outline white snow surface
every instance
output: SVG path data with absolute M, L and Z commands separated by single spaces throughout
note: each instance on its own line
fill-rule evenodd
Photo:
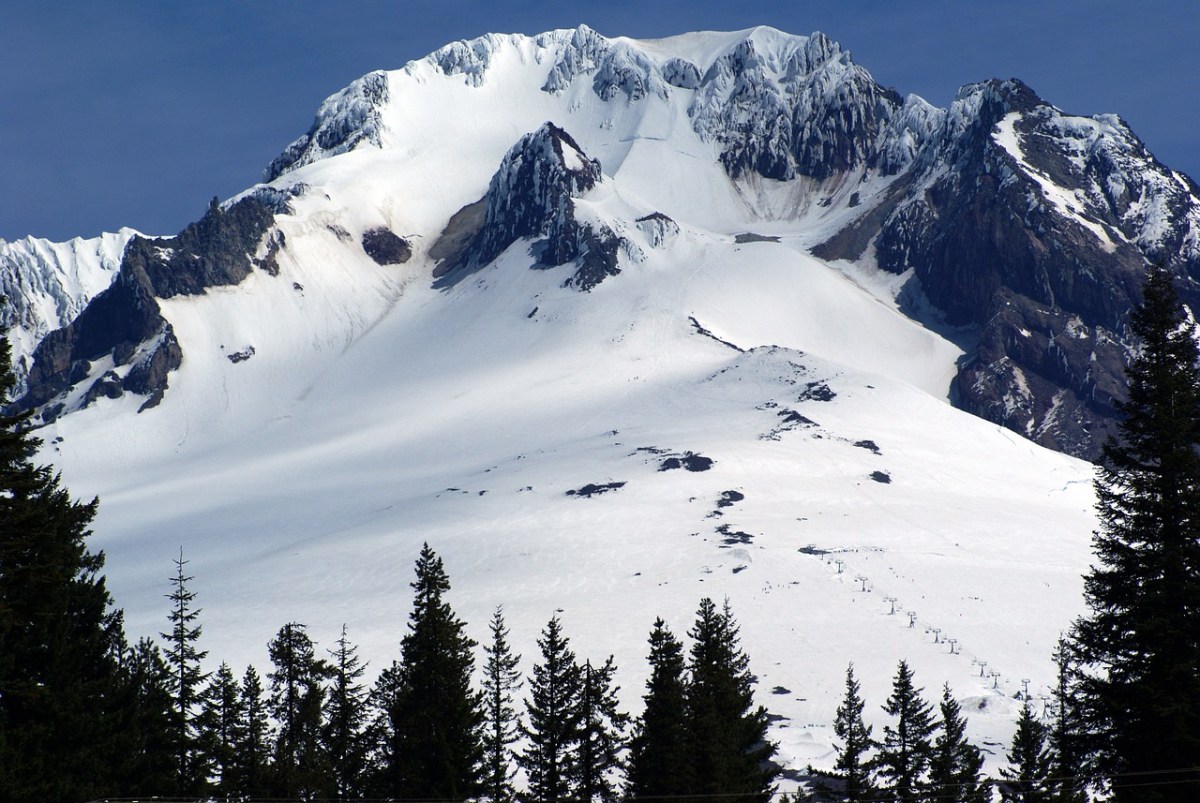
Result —
M 966 707 L 972 734 L 1001 764 L 1025 678 L 1036 700 L 1051 684 L 1053 644 L 1078 613 L 1094 521 L 1091 467 L 950 407 L 946 395 L 961 350 L 898 312 L 891 296 L 899 285 L 868 266 L 831 268 L 804 250 L 844 218 L 844 202 L 827 208 L 780 199 L 796 188 L 732 183 L 686 116 L 693 91 L 670 86 L 665 97 L 599 99 L 586 72 L 555 93 L 542 90 L 567 32 L 556 38 L 495 37 L 458 48 L 486 59 L 486 68 L 446 74 L 432 57 L 388 74 L 388 102 L 379 111 L 379 143 L 308 163 L 276 179 L 275 187 L 308 186 L 277 223 L 286 237 L 278 277 L 255 271 L 243 284 L 161 302 L 185 355 L 160 406 L 138 415 L 141 398 L 104 399 L 45 428 L 45 453 L 77 497 L 102 499 L 92 545 L 106 550 L 108 580 L 134 637 L 166 630 L 168 578 L 182 546 L 199 604 L 209 662 L 267 667 L 265 644 L 286 621 L 304 622 L 322 647 L 332 647 L 343 622 L 375 673 L 396 657 L 409 612 L 412 565 L 424 541 L 443 557 L 453 585 L 449 600 L 482 644 L 492 610 L 502 604 L 526 673 L 537 659 L 534 638 L 557 610 L 580 658 L 616 655 L 626 709 L 640 712 L 649 629 L 659 615 L 684 637 L 701 597 L 730 601 L 757 679 L 757 700 L 782 717 L 771 729 L 787 767 L 832 766 L 833 718 L 852 661 L 878 728 L 897 661 L 907 658 L 932 701 L 946 681 Z M 585 294 L 561 286 L 574 267 L 530 271 L 529 243 L 517 243 L 490 266 L 448 290 L 432 290 L 430 248 L 453 213 L 479 199 L 508 147 L 549 119 L 602 164 L 606 180 L 576 203 L 580 218 L 602 220 L 630 242 L 619 273 Z M 689 58 L 701 69 L 746 36 L 707 33 L 641 44 L 646 59 Z M 405 265 L 377 266 L 357 245 L 362 232 L 382 225 L 411 240 L 415 257 Z M 709 472 L 657 471 L 664 457 L 691 451 L 716 461 Z M 633 221 L 657 210 L 675 219 L 680 231 L 664 238 Z M 616 481 L 625 485 L 589 499 L 566 492 Z M 749 231 L 779 239 L 738 244 L 733 235 Z M 716 506 L 725 490 L 745 495 L 729 508 Z M 859 187 L 816 188 L 837 198 Z M 750 35 L 766 40 L 784 35 L 759 28 Z

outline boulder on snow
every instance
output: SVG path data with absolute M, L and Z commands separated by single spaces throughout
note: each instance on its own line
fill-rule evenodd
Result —
M 365 252 L 378 264 L 382 266 L 406 263 L 412 257 L 412 250 L 409 242 L 383 227 L 370 229 L 362 234 L 362 246 Z

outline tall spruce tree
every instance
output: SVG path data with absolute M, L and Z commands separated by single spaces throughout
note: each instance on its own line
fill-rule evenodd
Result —
M 519 738 L 518 721 L 514 695 L 521 685 L 521 676 L 518 667 L 521 656 L 513 653 L 509 641 L 509 632 L 504 620 L 502 608 L 498 607 L 494 612 L 490 625 L 491 641 L 485 648 L 486 657 L 482 687 L 485 726 L 483 736 L 484 762 L 484 781 L 483 796 L 493 803 L 510 803 L 515 795 L 512 779 L 513 745 Z
M 753 677 L 749 670 L 749 660 L 740 647 L 739 632 L 727 602 L 719 611 L 710 598 L 700 602 L 695 623 L 689 634 L 693 640 L 690 653 L 686 708 L 690 757 L 694 771 L 691 792 L 699 799 L 732 803 L 767 803 L 775 793 L 774 780 L 779 770 L 772 760 L 777 747 L 767 738 L 768 720 L 766 709 L 753 704 Z
M 195 593 L 186 585 L 195 578 L 185 574 L 186 561 L 181 547 L 179 557 L 173 560 L 176 570 L 170 581 L 173 588 L 167 598 L 172 602 L 168 617 L 171 627 L 170 632 L 160 633 L 166 644 L 165 658 L 171 670 L 171 690 L 173 701 L 174 744 L 176 753 L 177 789 L 184 794 L 198 794 L 203 790 L 209 769 L 204 762 L 204 754 L 199 745 L 199 733 L 196 720 L 201 688 L 210 675 L 201 670 L 201 663 L 208 653 L 196 648 L 203 628 L 196 622 L 202 610 L 195 607 Z
M 199 696 L 200 709 L 195 721 L 197 733 L 197 747 L 203 758 L 197 763 L 208 768 L 212 780 L 211 789 L 215 796 L 234 796 L 238 791 L 235 786 L 236 772 L 234 768 L 241 717 L 238 682 L 228 664 L 222 662 Z
M 615 681 L 616 667 L 611 655 L 600 668 L 594 668 L 589 660 L 582 666 L 579 699 L 579 725 L 573 760 L 569 763 L 572 800 L 582 803 L 616 803 L 621 786 L 619 776 L 623 766 L 620 755 L 624 748 L 627 716 L 619 710 Z
M 103 576 L 104 552 L 91 552 L 85 544 L 99 502 L 75 503 L 50 467 L 33 465 L 32 459 L 41 442 L 28 431 L 28 415 L 0 412 L 0 787 L 0 799 L 7 801 L 83 800 L 120 793 L 124 779 L 117 778 L 120 712 L 112 707 L 123 698 L 121 660 L 125 648 L 121 613 L 115 609 Z M 15 384 L 8 338 L 0 331 L 0 411 L 9 409 Z
M 269 675 L 270 685 L 269 709 L 278 725 L 273 760 L 272 787 L 275 796 L 294 798 L 308 798 L 328 794 L 330 787 L 330 768 L 321 738 L 324 692 L 323 683 L 328 673 L 328 666 L 315 657 L 314 645 L 303 624 L 289 623 L 284 625 L 267 647 L 274 669 Z
M 662 619 L 657 618 L 649 638 L 650 650 L 648 659 L 651 671 L 643 697 L 644 709 L 636 723 L 630 745 L 627 778 L 627 795 L 631 798 L 670 798 L 682 796 L 690 790 L 691 778 L 685 706 L 686 684 L 683 647 Z
M 357 649 L 348 639 L 344 623 L 336 649 L 329 651 L 329 670 L 331 678 L 323 732 L 324 748 L 330 765 L 333 794 L 338 801 L 363 796 L 368 754 L 368 745 L 366 731 L 368 723 L 367 692 L 360 682 L 366 668 L 357 657 Z
M 868 753 L 877 746 L 871 735 L 872 728 L 865 723 L 863 716 L 865 704 L 861 696 L 860 684 L 856 678 L 851 664 L 847 667 L 845 695 L 836 712 L 833 730 L 835 735 L 841 742 L 838 748 L 834 771 L 830 777 L 836 781 L 837 789 L 824 778 L 819 784 L 820 791 L 836 800 L 855 803 L 874 799 L 875 789 L 873 764 Z
M 553 803 L 570 797 L 571 758 L 579 735 L 581 670 L 563 632 L 559 618 L 556 614 L 546 625 L 538 642 L 542 661 L 533 667 L 526 704 L 526 721 L 521 724 L 521 733 L 527 743 L 516 759 L 526 775 L 528 785 L 519 798 L 527 803 Z
M 1148 274 L 1141 304 L 1131 314 L 1130 329 L 1141 348 L 1127 369 L 1129 399 L 1119 407 L 1124 416 L 1116 437 L 1105 444 L 1095 481 L 1100 528 L 1092 540 L 1097 562 L 1085 578 L 1085 596 L 1090 612 L 1076 623 L 1074 650 L 1081 663 L 1080 698 L 1094 738 L 1096 769 L 1110 780 L 1115 801 L 1148 803 L 1181 799 L 1180 794 L 1194 794 L 1200 783 L 1200 370 L 1194 323 L 1179 302 L 1169 272 L 1157 267 Z
M 1047 731 L 1047 742 L 1051 757 L 1050 782 L 1054 792 L 1053 803 L 1087 803 L 1086 731 L 1079 708 L 1076 693 L 1077 674 L 1070 640 L 1063 636 L 1058 642 L 1053 656 L 1057 671 L 1052 696 L 1052 718 Z
M 967 723 L 959 704 L 953 697 L 948 684 L 943 687 L 943 695 L 939 705 L 940 719 L 938 734 L 933 743 L 929 777 L 930 799 L 947 803 L 988 803 L 991 798 L 990 788 L 981 780 L 981 772 L 984 761 L 982 752 L 968 741 L 966 734 Z
M 1049 779 L 1052 763 L 1052 759 L 1046 742 L 1047 728 L 1035 718 L 1027 701 L 1022 708 L 1010 750 L 1007 756 L 1008 767 L 1001 769 L 1001 776 L 1004 780 L 1000 785 L 1002 803 L 1052 803 L 1056 798 Z
M 465 622 L 459 620 L 443 597 L 451 586 L 442 561 L 426 543 L 416 561 L 413 604 L 408 631 L 401 643 L 401 673 L 391 718 L 395 737 L 400 741 L 394 759 L 403 762 L 401 796 L 409 798 L 458 800 L 474 796 L 481 790 L 483 762 L 482 733 L 483 716 L 481 696 L 471 687 L 475 642 L 465 635 Z
M 914 676 L 906 661 L 900 661 L 894 681 L 892 693 L 883 709 L 893 718 L 893 723 L 884 726 L 884 737 L 876 762 L 877 770 L 889 800 L 911 803 L 922 800 L 927 772 L 933 756 L 932 737 L 935 727 L 932 715 L 932 706 L 922 698 L 922 690 L 915 687 L 913 682 Z
M 263 685 L 260 677 L 253 665 L 248 665 L 240 685 L 238 706 L 239 721 L 235 736 L 235 757 L 233 765 L 234 778 L 232 785 L 236 794 L 247 798 L 264 797 L 269 794 L 272 771 L 271 760 L 271 731 Z

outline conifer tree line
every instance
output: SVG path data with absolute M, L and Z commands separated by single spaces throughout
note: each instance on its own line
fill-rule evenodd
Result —
M 206 663 L 199 608 L 182 551 L 169 578 L 167 626 L 158 637 L 130 644 L 102 573 L 106 558 L 85 545 L 99 501 L 75 502 L 51 468 L 32 463 L 40 443 L 23 415 L 6 412 L 14 384 L 7 340 L 0 337 L 0 800 L 17 802 L 147 796 L 249 800 L 472 800 L 519 803 L 663 800 L 765 803 L 779 794 L 767 710 L 754 702 L 754 681 L 730 605 L 701 599 L 686 644 L 659 618 L 649 631 L 649 671 L 639 716 L 620 709 L 614 659 L 578 658 L 559 616 L 548 619 L 527 673 L 512 648 L 502 609 L 497 607 L 481 650 L 447 602 L 449 578 L 439 556 L 426 544 L 416 561 L 412 609 L 394 661 L 372 683 L 345 626 L 331 649 L 320 648 L 301 622 L 285 623 L 268 645 L 270 670 Z M 1168 272 L 1152 269 L 1129 327 L 1142 345 L 1129 364 L 1125 421 L 1106 445 L 1095 482 L 1100 528 L 1093 536 L 1096 563 L 1084 578 L 1087 612 L 1056 646 L 1053 705 L 1036 712 L 1026 699 L 998 777 L 983 777 L 983 753 L 967 739 L 967 720 L 948 685 L 935 703 L 927 700 L 906 660 L 899 662 L 883 711 L 888 722 L 875 733 L 852 665 L 835 719 L 836 760 L 832 770 L 812 770 L 795 799 L 845 801 L 1082 803 L 1097 796 L 1118 801 L 1190 801 L 1200 796 L 1200 357 L 1192 315 L 1180 303 Z

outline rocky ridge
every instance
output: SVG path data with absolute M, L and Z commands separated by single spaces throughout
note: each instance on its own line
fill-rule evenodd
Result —
M 92 298 L 83 310 L 66 325 L 47 334 L 34 350 L 20 407 L 38 410 L 38 420 L 46 422 L 101 398 L 118 398 L 126 392 L 145 396 L 141 411 L 157 405 L 167 390 L 169 373 L 180 365 L 184 355 L 170 322 L 165 319 L 157 300 L 175 296 L 200 294 L 210 287 L 239 284 L 254 268 L 277 273 L 275 258 L 284 241 L 280 235 L 271 235 L 274 213 L 268 204 L 252 195 L 223 208 L 215 198 L 204 216 L 172 238 L 149 238 L 135 235 L 128 241 L 112 284 Z

